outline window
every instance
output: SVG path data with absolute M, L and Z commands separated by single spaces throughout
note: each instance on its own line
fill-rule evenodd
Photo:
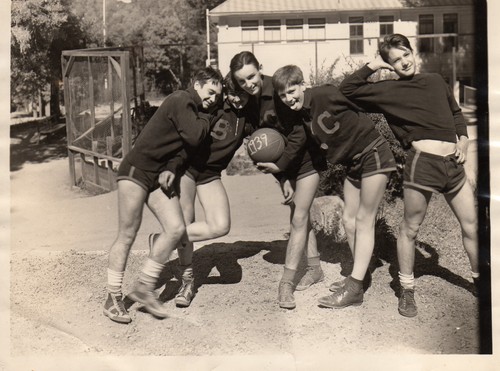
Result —
M 363 17 L 349 17 L 350 39 L 350 54 L 364 54 L 363 41 Z
M 258 41 L 258 21 L 256 20 L 243 20 L 245 21 L 241 21 L 242 35 L 242 42 L 249 42 Z
M 281 41 L 281 21 L 279 20 L 264 20 L 264 40 L 268 42 L 279 41 Z
M 380 31 L 380 36 L 384 36 L 393 34 L 394 32 L 394 16 L 381 16 L 379 17 Z
M 303 40 L 303 20 L 301 19 L 287 19 L 286 22 L 286 29 L 287 37 L 286 35 L 287 40 Z
M 310 18 L 309 20 L 308 18 L 309 30 L 309 39 L 316 40 L 325 40 L 326 36 L 325 35 L 325 26 L 326 22 L 325 18 Z
M 458 34 L 458 15 L 455 13 L 451 14 L 443 14 L 443 33 L 453 33 Z M 458 36 L 445 36 L 443 40 L 443 52 L 452 52 L 453 47 L 458 48 Z
M 434 15 L 419 15 L 419 35 L 427 35 L 434 34 Z M 422 53 L 430 52 L 434 52 L 434 38 L 419 38 L 418 50 Z

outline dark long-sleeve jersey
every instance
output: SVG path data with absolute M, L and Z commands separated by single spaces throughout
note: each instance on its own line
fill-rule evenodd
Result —
M 359 108 L 342 95 L 338 89 L 331 84 L 306 89 L 304 93 L 304 104 L 301 112 L 307 127 L 320 146 L 326 153 L 327 160 L 333 164 L 338 163 L 347 163 L 356 155 L 360 153 L 381 137 L 373 123 L 367 115 L 361 112 Z
M 285 106 L 274 92 L 272 85 L 271 77 L 263 75 L 263 85 L 261 94 L 259 98 L 252 97 L 247 105 L 250 111 L 256 113 L 257 117 L 251 120 L 258 123 L 256 129 L 262 127 L 267 127 L 274 128 L 286 137 L 286 143 L 284 151 L 282 155 L 275 163 L 280 169 L 285 172 L 296 166 L 304 155 L 307 138 L 306 133 L 299 116 L 290 110 Z
M 162 103 L 158 109 L 145 126 L 138 137 L 132 149 L 127 155 L 128 160 L 136 167 L 148 171 L 162 171 L 167 169 L 175 171 L 169 167 L 169 162 L 173 164 L 172 160 L 185 148 L 198 146 L 209 132 L 210 126 L 208 115 L 200 113 L 203 103 L 194 89 L 190 88 L 186 90 L 177 91 L 169 95 Z
M 366 80 L 374 71 L 366 65 L 343 80 L 340 88 L 341 92 L 348 98 L 369 112 L 383 113 L 391 129 L 404 148 L 408 148 L 412 141 L 426 139 L 438 140 L 456 143 L 458 137 L 467 135 L 467 128 L 465 120 L 449 86 L 439 74 L 433 73 L 422 73 L 414 75 L 411 79 L 387 80 L 371 83 Z
M 249 134 L 252 126 L 247 119 L 249 115 L 248 109 L 248 105 L 239 110 L 233 107 L 230 103 L 224 102 L 223 106 L 219 109 L 216 115 L 218 119 L 212 127 L 210 133 L 196 151 L 190 161 L 190 166 L 199 172 L 202 172 L 208 169 L 218 171 L 226 169 L 234 154 L 241 145 L 245 136 Z

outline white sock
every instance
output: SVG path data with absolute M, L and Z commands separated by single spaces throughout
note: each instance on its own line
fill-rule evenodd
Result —
M 414 281 L 414 275 L 413 273 L 409 274 L 403 274 L 400 272 L 398 272 L 399 279 L 401 286 L 405 289 L 414 289 L 415 285 Z
M 122 285 L 125 271 L 118 272 L 108 268 L 107 271 L 107 287 L 109 292 L 116 293 L 121 292 Z
M 165 265 L 157 262 L 151 259 L 152 258 L 147 258 L 146 262 L 145 262 L 140 275 L 140 280 L 144 283 L 154 285 L 157 281 L 160 275 L 163 270 Z
M 480 273 L 478 273 L 471 271 L 472 278 L 477 279 L 480 277 Z

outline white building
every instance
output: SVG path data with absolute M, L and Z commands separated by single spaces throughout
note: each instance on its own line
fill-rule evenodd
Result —
M 244 50 L 252 51 L 263 66 L 264 74 L 272 75 L 277 68 L 287 64 L 295 64 L 301 67 L 307 80 L 318 81 L 335 62 L 334 75 L 339 75 L 343 72 L 350 72 L 359 65 L 368 61 L 376 55 L 378 42 L 385 34 L 400 33 L 408 36 L 418 54 L 422 71 L 440 72 L 450 83 L 457 80 L 468 85 L 474 85 L 473 67 L 474 55 L 474 0 L 227 0 L 209 12 L 209 20 L 218 26 L 218 54 L 216 63 L 223 73 L 228 72 L 231 58 L 237 53 Z

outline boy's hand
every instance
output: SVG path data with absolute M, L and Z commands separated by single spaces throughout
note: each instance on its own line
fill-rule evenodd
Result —
M 175 175 L 172 171 L 167 170 L 160 173 L 158 181 L 161 187 L 166 193 L 168 197 L 172 197 L 175 193 L 173 187 L 172 188 L 175 179 Z
M 389 64 L 384 61 L 380 55 L 379 54 L 376 58 L 367 64 L 368 67 L 373 70 L 376 71 L 380 69 L 387 69 L 391 71 L 394 71 L 394 68 Z
M 467 159 L 468 143 L 468 138 L 464 136 L 461 136 L 459 141 L 457 143 L 455 153 L 456 158 L 458 163 L 461 164 L 465 163 L 466 159 Z
M 284 198 L 283 204 L 285 205 L 289 205 L 292 203 L 294 194 L 294 190 L 291 184 L 290 180 L 283 178 L 280 182 L 280 184 Z
M 264 173 L 277 173 L 281 172 L 280 168 L 274 163 L 270 162 L 259 162 L 257 163 L 256 164 L 257 168 Z

